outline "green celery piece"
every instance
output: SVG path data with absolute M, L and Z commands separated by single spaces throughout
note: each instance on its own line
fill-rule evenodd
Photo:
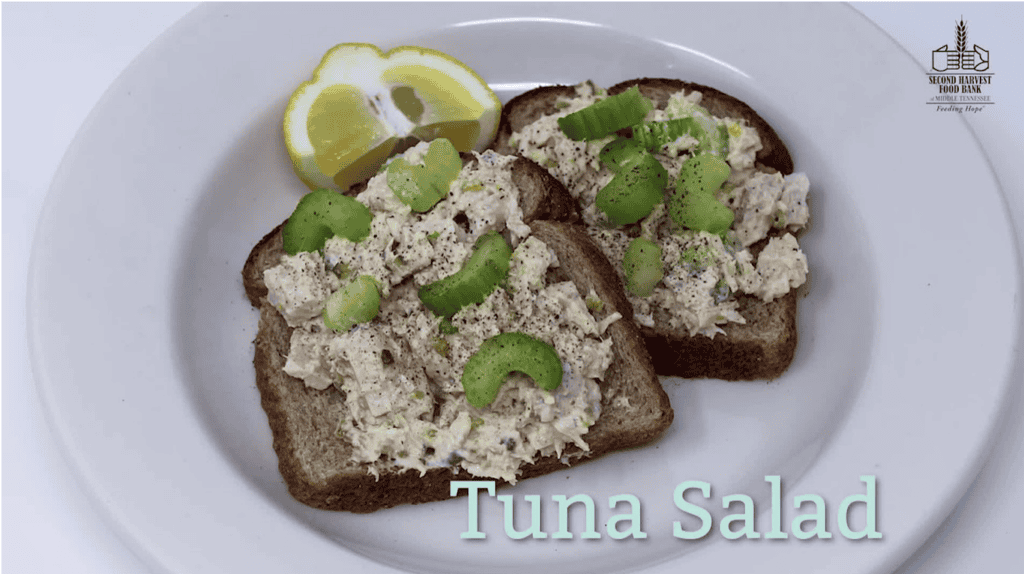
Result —
M 520 332 L 505 332 L 486 340 L 478 351 L 470 357 L 465 366 L 461 380 L 468 402 L 476 408 L 483 408 L 494 401 L 501 386 L 512 372 L 520 372 L 529 376 L 542 389 L 553 391 L 560 385 L 563 375 L 563 367 L 557 352 L 550 344 Z
M 619 226 L 634 223 L 650 214 L 656 204 L 663 200 L 668 178 L 667 172 L 654 156 L 644 151 L 639 159 L 631 160 L 631 164 L 614 175 L 611 181 L 596 194 L 595 203 L 613 225 Z
M 641 94 L 636 85 L 623 92 L 603 99 L 587 107 L 557 119 L 558 126 L 566 136 L 575 141 L 600 139 L 620 129 L 626 128 L 642 121 L 653 108 L 653 103 Z
M 632 126 L 633 139 L 641 146 L 649 151 L 658 151 L 662 146 L 674 141 L 685 134 L 699 140 L 704 132 L 693 117 L 687 117 L 661 121 L 645 122 Z
M 734 220 L 734 212 L 716 199 L 715 192 L 726 181 L 730 174 L 730 168 L 724 160 L 717 156 L 706 153 L 691 157 L 683 163 L 678 181 L 668 200 L 669 214 L 673 221 L 679 225 L 690 229 L 723 235 L 728 231 Z
M 598 155 L 599 160 L 613 172 L 618 172 L 624 168 L 637 163 L 644 156 L 644 149 L 640 143 L 633 139 L 622 137 L 617 137 L 603 146 Z
M 325 324 L 330 328 L 338 332 L 346 332 L 357 324 L 370 321 L 378 315 L 380 306 L 380 294 L 379 285 L 375 279 L 368 275 L 361 275 L 353 281 L 347 284 L 330 296 L 326 302 L 323 316 Z
M 395 195 L 415 212 L 422 213 L 428 211 L 439 201 L 447 196 L 451 184 L 457 177 L 462 167 L 461 159 L 456 149 L 447 139 L 438 139 L 431 142 L 424 156 L 424 163 L 420 165 L 412 165 L 404 158 L 395 158 L 387 168 L 387 183 Z
M 495 288 L 507 281 L 512 251 L 503 237 L 494 230 L 480 237 L 474 246 L 474 250 L 461 269 L 452 275 L 421 287 L 418 294 L 425 306 L 437 315 L 443 317 L 451 317 L 465 305 L 482 303 Z
M 657 151 L 663 146 L 672 142 L 684 135 L 689 135 L 698 141 L 694 154 L 709 153 L 723 156 L 727 154 L 728 148 L 728 128 L 724 124 L 720 125 L 702 108 L 697 105 L 696 115 L 692 116 L 661 121 L 645 122 L 632 126 L 633 137 L 641 146 L 650 151 Z
M 306 194 L 299 202 L 284 226 L 282 233 L 284 250 L 291 255 L 305 251 L 318 251 L 324 247 L 326 240 L 336 235 L 357 243 L 365 238 L 369 233 L 373 216 L 367 207 L 353 198 L 328 189 L 320 189 Z
M 655 286 L 664 276 L 661 248 L 651 240 L 643 237 L 639 237 L 632 240 L 624 254 L 622 262 L 626 283 L 627 290 L 635 295 L 642 297 L 647 297 L 651 295 Z

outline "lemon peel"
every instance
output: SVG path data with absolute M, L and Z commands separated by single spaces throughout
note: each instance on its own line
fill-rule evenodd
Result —
M 330 188 L 342 190 L 375 174 L 388 157 L 405 141 L 447 138 L 459 152 L 483 151 L 495 137 L 502 105 L 485 81 L 475 72 L 453 57 L 433 49 L 402 45 L 386 52 L 371 43 L 344 43 L 328 50 L 308 81 L 302 83 L 291 96 L 284 112 L 283 127 L 285 143 L 297 175 L 311 189 Z

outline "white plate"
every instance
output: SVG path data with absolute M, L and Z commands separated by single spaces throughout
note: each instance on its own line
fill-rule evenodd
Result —
M 1020 316 L 1018 273 L 1008 217 L 985 159 L 961 119 L 928 109 L 922 71 L 883 34 L 846 6 L 658 4 L 648 5 L 334 5 L 210 5 L 188 16 L 145 51 L 109 90 L 83 127 L 57 173 L 37 234 L 30 277 L 30 338 L 38 384 L 54 427 L 82 479 L 116 526 L 157 570 L 177 573 L 298 571 L 339 567 L 347 571 L 520 572 L 674 571 L 685 568 L 879 572 L 891 571 L 937 526 L 975 475 L 987 451 L 1006 389 Z M 342 41 L 426 45 L 452 53 L 493 83 L 502 99 L 537 84 L 592 79 L 603 85 L 638 76 L 677 76 L 716 86 L 749 102 L 776 127 L 813 183 L 813 226 L 804 241 L 813 269 L 809 296 L 800 303 L 800 344 L 791 370 L 774 384 L 667 381 L 677 420 L 660 443 L 523 483 L 513 489 L 520 528 L 527 512 L 525 495 L 541 496 L 547 540 L 512 541 L 504 533 L 501 503 L 484 496 L 479 515 L 487 540 L 461 540 L 468 523 L 466 498 L 363 515 L 314 511 L 291 500 L 282 484 L 253 378 L 251 357 L 256 315 L 243 298 L 239 270 L 252 244 L 288 214 L 305 189 L 294 178 L 278 132 L 285 99 L 332 44 Z M 711 484 L 711 500 L 686 496 L 718 516 L 723 495 L 747 493 L 757 504 L 759 540 L 725 541 L 717 526 L 699 543 L 673 538 L 673 522 L 693 528 L 673 502 L 673 488 L 687 479 Z M 794 516 L 793 496 L 814 493 L 825 499 L 831 540 L 765 540 L 771 524 L 767 475 L 781 475 L 784 530 Z M 865 492 L 860 476 L 876 476 L 878 540 L 846 541 L 836 525 L 837 510 L 845 496 Z M 550 496 L 585 494 L 596 502 L 598 540 L 582 540 L 581 516 L 573 515 L 574 540 L 553 539 L 559 520 Z M 642 501 L 643 540 L 613 540 L 605 529 L 611 495 L 634 494 Z M 863 526 L 863 507 L 854 506 L 853 527 Z

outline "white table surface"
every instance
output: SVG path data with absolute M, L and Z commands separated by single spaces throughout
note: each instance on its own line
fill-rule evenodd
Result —
M 2 161 L 2 342 L 2 458 L 3 481 L 2 568 L 8 573 L 146 574 L 152 572 L 133 555 L 128 544 L 119 539 L 74 479 L 44 419 L 32 376 L 25 337 L 25 304 L 29 249 L 40 210 L 56 168 L 77 130 L 106 89 L 139 52 L 193 7 L 192 3 L 158 4 L 3 4 L 2 11 Z M 1024 3 L 979 4 L 975 3 L 855 4 L 855 8 L 877 23 L 925 67 L 930 65 L 931 50 L 948 41 L 961 15 L 968 23 L 972 39 L 990 51 L 995 79 L 991 91 L 997 104 L 967 119 L 989 157 L 1020 228 L 1024 230 L 1024 112 L 1024 47 L 1017 38 L 1024 21 Z M 1018 391 L 1009 406 L 1004 426 L 987 465 L 954 512 L 924 547 L 904 564 L 897 574 L 921 573 L 1006 572 L 1009 564 L 1017 564 L 1024 494 L 1019 477 L 1024 473 L 1024 393 Z

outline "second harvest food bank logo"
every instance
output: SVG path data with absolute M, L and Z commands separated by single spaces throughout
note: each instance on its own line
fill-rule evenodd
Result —
M 936 87 L 938 93 L 927 102 L 936 106 L 936 111 L 977 113 L 994 103 L 991 94 L 985 93 L 991 86 L 994 74 L 988 73 L 991 53 L 975 43 L 972 49 L 968 50 L 967 26 L 962 17 L 955 27 L 955 43 L 952 49 L 946 44 L 932 52 L 932 73 L 928 74 L 930 84 Z

